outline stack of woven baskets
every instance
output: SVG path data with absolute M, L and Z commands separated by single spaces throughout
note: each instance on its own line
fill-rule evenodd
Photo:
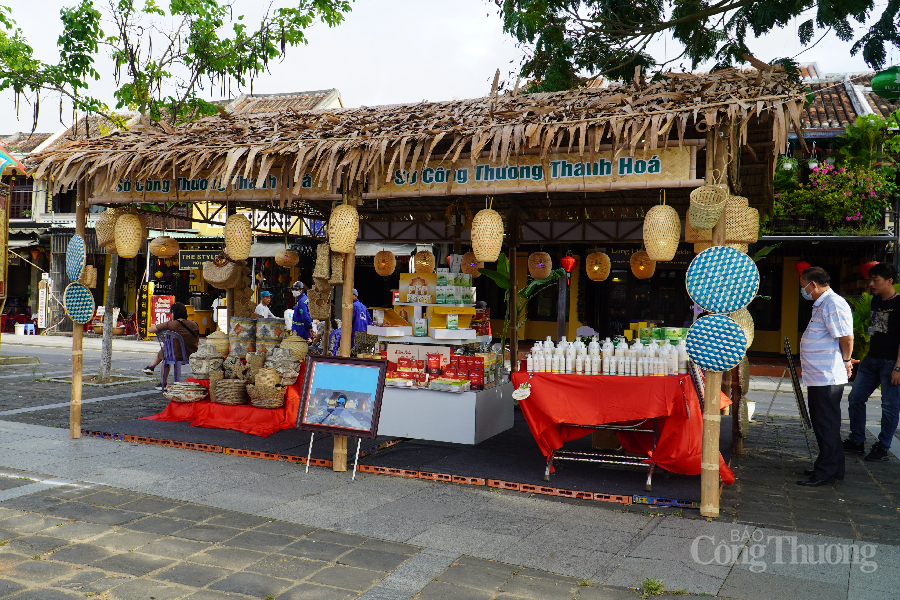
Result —
M 286 390 L 285 386 L 281 384 L 281 377 L 275 369 L 267 368 L 263 368 L 257 372 L 254 384 L 247 384 L 247 392 L 250 398 L 250 403 L 257 408 L 280 408 L 284 406 Z
M 749 207 L 747 197 L 730 195 L 725 185 L 708 185 L 695 189 L 691 194 L 691 204 L 685 229 L 685 241 L 694 244 L 694 251 L 698 254 L 712 245 L 712 230 L 724 212 L 725 218 L 725 245 L 746 253 L 750 244 L 757 242 L 759 231 L 759 214 L 757 209 Z
M 202 385 L 194 383 L 188 383 L 176 382 L 171 384 L 167 385 L 165 392 L 162 393 L 168 400 L 179 403 L 194 403 L 205 399 L 207 395 L 207 389 Z

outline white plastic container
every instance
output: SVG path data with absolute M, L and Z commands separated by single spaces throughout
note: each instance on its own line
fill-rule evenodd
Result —
M 554 353 L 552 360 L 552 373 L 557 374 L 561 373 L 561 361 L 563 360 L 561 354 Z
M 572 374 L 574 370 L 575 366 L 575 360 L 572 354 L 567 354 L 565 361 L 565 374 Z
M 535 373 L 535 368 L 534 359 L 529 352 L 526 356 L 526 368 L 527 372 L 531 373 Z
M 590 356 L 591 368 L 591 375 L 600 375 L 603 371 L 603 362 L 599 354 L 595 354 Z
M 585 355 L 581 354 L 578 354 L 575 361 L 575 370 L 576 374 L 584 374 L 585 370 Z

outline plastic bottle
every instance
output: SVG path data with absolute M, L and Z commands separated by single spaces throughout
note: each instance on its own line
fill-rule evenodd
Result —
M 594 336 L 588 347 L 588 353 L 590 356 L 599 355 L 600 351 L 600 345 L 597 336 Z
M 574 370 L 575 366 L 575 360 L 572 354 L 567 354 L 565 360 L 565 374 L 572 374 Z
M 584 374 L 585 370 L 585 355 L 581 354 L 577 354 L 575 362 L 575 374 Z
M 560 374 L 561 368 L 560 370 L 561 355 L 555 352 L 552 358 L 552 373 L 556 374 Z
M 545 368 L 544 354 L 542 350 L 537 352 L 534 359 L 535 367 L 535 372 L 544 372 Z
M 590 356 L 591 368 L 591 375 L 598 375 L 602 373 L 603 366 L 602 365 L 602 360 L 598 353 Z
M 678 354 L 678 370 L 679 374 L 688 374 L 688 364 L 689 358 L 687 352 L 686 343 L 684 339 L 681 339 L 676 347 Z
M 630 360 L 630 375 L 635 376 L 639 375 L 638 374 L 637 360 L 636 356 L 632 356 Z
M 659 345 L 655 339 L 650 341 L 649 348 L 650 353 L 648 357 L 654 358 L 658 356 Z
M 531 373 L 535 373 L 535 367 L 534 360 L 531 353 L 526 354 L 526 366 L 527 372 Z
M 667 375 L 678 375 L 678 356 L 677 352 L 673 347 L 667 358 Z

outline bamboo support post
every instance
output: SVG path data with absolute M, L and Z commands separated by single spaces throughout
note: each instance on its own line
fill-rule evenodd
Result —
M 509 340 L 510 350 L 510 372 L 518 372 L 518 312 L 517 308 L 519 299 L 517 285 L 517 246 L 513 245 L 510 249 L 510 310 L 513 317 L 511 320 L 513 325 Z
M 733 373 L 730 396 L 732 400 L 732 451 L 733 455 L 739 455 L 743 454 L 743 435 L 741 429 L 740 423 L 743 413 L 744 393 L 746 392 L 742 389 L 740 371 L 739 367 L 734 367 Z
M 339 355 L 343 357 L 349 357 L 351 353 L 353 334 L 353 296 L 355 261 L 355 250 L 344 255 L 341 312 L 342 317 L 341 324 L 341 338 L 339 348 Z M 332 466 L 334 472 L 345 472 L 347 468 L 347 436 L 335 435 L 334 440 Z M 357 204 L 357 196 L 353 196 L 347 201 L 353 205 Z
M 72 345 L 72 371 L 70 405 L 70 438 L 75 439 L 81 438 L 82 383 L 83 353 L 83 339 L 84 325 L 73 322 Z M 85 233 L 86 205 L 87 201 L 86 186 L 86 181 L 82 178 L 77 185 L 76 205 L 75 234 L 84 237 Z

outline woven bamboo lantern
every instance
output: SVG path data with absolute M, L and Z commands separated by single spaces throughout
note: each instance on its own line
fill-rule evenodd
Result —
M 606 280 L 610 273 L 611 269 L 611 262 L 607 254 L 600 252 L 589 254 L 585 261 L 587 276 L 593 281 L 602 281 Z
M 699 230 L 693 227 L 688 219 L 685 223 L 685 241 L 690 243 L 705 242 L 711 242 L 712 238 L 712 230 Z
M 644 251 L 640 251 L 633 254 L 630 259 L 630 264 L 632 271 L 636 278 L 641 279 L 648 279 L 654 275 L 656 266 L 656 262 L 649 257 L 648 253 Z
M 477 260 L 475 253 L 470 251 L 462 256 L 460 270 L 463 273 L 472 275 L 473 279 L 481 275 L 480 269 L 484 267 L 484 263 Z
M 755 326 L 751 315 L 747 309 L 743 308 L 728 315 L 743 329 L 746 339 L 746 347 L 749 348 L 753 341 L 755 333 Z
M 416 273 L 433 273 L 435 270 L 435 257 L 432 252 L 425 250 L 416 253 L 414 258 L 415 270 Z
M 299 261 L 299 257 L 297 253 L 291 250 L 284 249 L 277 252 L 274 258 L 276 263 L 280 266 L 286 268 L 290 268 L 296 265 Z
M 241 214 L 234 214 L 227 218 L 224 229 L 225 245 L 225 252 L 229 258 L 235 261 L 244 260 L 249 257 L 252 240 L 252 229 L 251 224 L 248 218 Z
M 497 261 L 502 246 L 504 233 L 503 222 L 500 214 L 491 209 L 485 209 L 478 212 L 472 221 L 471 236 L 472 248 L 479 262 L 493 262 Z
M 144 239 L 143 234 L 144 230 L 141 221 L 136 214 L 123 214 L 116 220 L 115 229 L 115 246 L 120 257 L 125 258 L 134 258 L 139 252 Z
M 345 254 L 355 250 L 355 246 L 359 231 L 359 216 L 356 208 L 348 204 L 341 204 L 333 209 L 328 224 L 328 235 L 330 247 L 333 252 Z
M 648 256 L 654 261 L 669 261 L 674 258 L 681 235 L 681 226 L 679 214 L 669 205 L 658 205 L 653 207 L 647 212 L 643 226 L 643 234 L 644 244 L 647 249 Z
M 725 209 L 728 196 L 727 190 L 717 185 L 705 185 L 697 188 L 690 193 L 690 207 L 688 213 L 688 220 L 692 226 L 699 230 L 710 230 L 715 226 Z
M 95 224 L 95 232 L 98 246 L 107 247 L 115 243 L 115 227 L 117 219 L 123 212 L 119 209 L 110 208 L 105 211 L 98 219 Z
M 169 258 L 175 256 L 179 250 L 179 244 L 173 239 L 167 236 L 159 236 L 150 241 L 148 246 L 149 252 L 155 256 L 162 258 Z
M 390 276 L 394 271 L 396 267 L 396 259 L 392 251 L 383 250 L 376 253 L 374 257 L 374 266 L 377 273 L 382 276 Z
M 528 259 L 528 270 L 530 275 L 536 279 L 543 279 L 549 276 L 552 271 L 552 260 L 549 254 L 545 252 L 535 252 L 530 255 Z

